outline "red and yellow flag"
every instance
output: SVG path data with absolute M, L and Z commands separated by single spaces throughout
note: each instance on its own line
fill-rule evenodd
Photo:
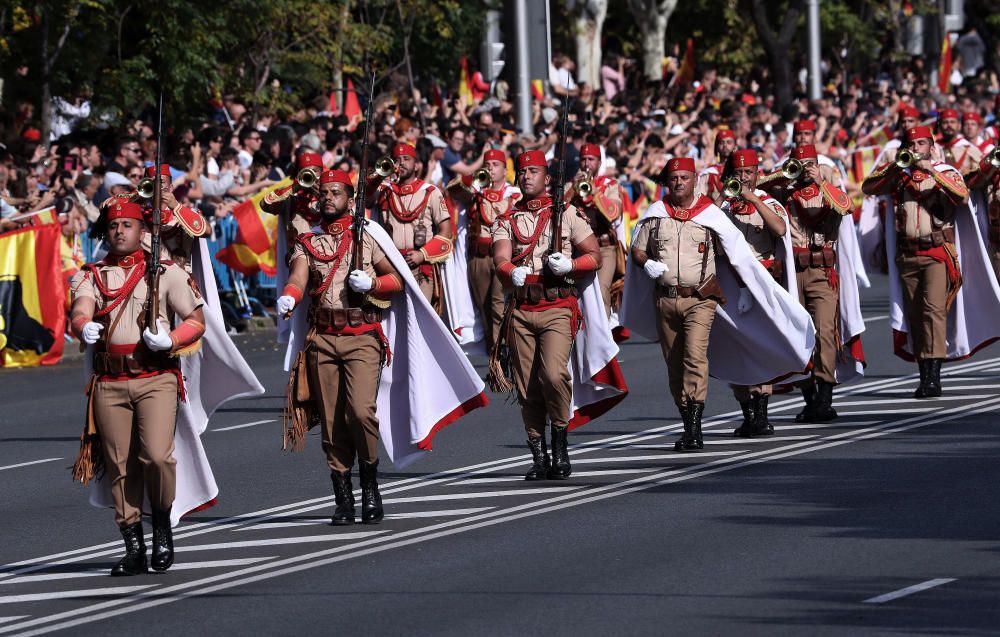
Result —
M 685 53 L 677 73 L 671 81 L 669 85 L 678 85 L 682 86 L 692 82 L 694 78 L 695 68 L 695 55 L 694 42 L 693 38 L 688 38 L 687 40 Z
M 473 96 L 470 81 L 470 76 L 468 70 L 468 59 L 463 56 L 460 60 L 460 76 L 458 90 L 459 97 L 466 108 L 473 103 Z
M 950 87 L 950 78 L 952 69 L 951 33 L 946 33 L 943 39 L 939 65 L 938 74 L 938 85 L 939 91 L 943 94 L 948 94 Z
M 352 79 L 348 77 L 347 82 L 347 90 L 345 94 L 344 109 L 344 114 L 348 119 L 349 122 L 362 117 L 362 114 L 357 95 Z
M 60 225 L 47 224 L 39 227 L 26 227 L 0 235 L 0 367 L 20 367 L 56 364 L 63 354 L 66 317 L 65 294 L 60 255 L 62 239 Z
M 258 193 L 235 207 L 233 213 L 238 225 L 237 235 L 235 241 L 217 252 L 215 259 L 246 276 L 251 276 L 262 270 L 269 277 L 276 275 L 276 244 L 278 232 L 278 216 L 260 210 L 260 203 L 269 192 L 290 186 L 292 182 L 292 178 L 286 178 L 277 184 Z

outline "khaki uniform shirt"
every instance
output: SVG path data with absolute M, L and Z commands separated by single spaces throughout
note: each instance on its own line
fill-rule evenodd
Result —
M 342 258 L 338 263 L 318 259 L 298 241 L 294 245 L 289 261 L 293 263 L 298 259 L 307 259 L 309 270 L 308 288 L 313 291 L 320 286 L 336 265 L 336 270 L 330 284 L 318 302 L 319 307 L 327 309 L 339 309 L 350 307 L 349 300 L 350 288 L 347 282 L 348 275 L 354 269 L 351 260 L 352 246 L 347 244 Z M 322 255 L 335 255 L 345 240 L 344 228 L 349 228 L 350 220 L 342 226 L 335 224 L 328 227 L 327 232 L 314 234 L 300 240 L 308 242 L 315 251 Z M 365 233 L 362 239 L 363 269 L 374 280 L 377 276 L 374 266 L 385 258 L 385 254 L 372 237 Z M 314 299 L 313 304 L 318 304 Z
M 808 248 L 812 246 L 832 246 L 837 242 L 842 216 L 830 207 L 820 191 L 813 183 L 794 192 L 786 201 L 793 248 Z
M 958 137 L 949 145 L 942 143 L 941 148 L 945 162 L 959 170 L 964 179 L 968 179 L 971 174 L 979 170 L 979 165 L 983 155 L 979 148 L 971 143 L 963 137 Z
M 635 244 L 646 251 L 648 257 L 665 264 L 669 269 L 656 281 L 662 285 L 697 287 L 716 272 L 715 263 L 715 248 L 712 233 L 708 228 L 697 223 L 697 218 L 686 221 L 681 221 L 668 216 L 643 222 L 634 240 Z
M 524 202 L 520 200 L 507 217 L 499 220 L 493 235 L 493 241 L 508 240 L 512 242 L 513 257 L 518 256 L 528 247 L 530 238 L 534 235 L 540 214 L 546 209 L 551 210 L 551 200 L 547 197 Z M 563 212 L 561 230 L 562 238 L 560 251 L 572 259 L 574 246 L 591 236 L 593 232 L 587 219 L 572 205 L 567 205 Z M 529 267 L 531 274 L 541 274 L 552 243 L 552 226 L 550 217 L 540 231 L 539 238 L 530 255 L 523 260 L 513 262 L 517 266 Z
M 939 230 L 953 226 L 955 205 L 941 189 L 932 175 L 920 170 L 912 170 L 910 183 L 894 196 L 895 212 L 895 226 L 898 235 L 909 238 L 918 238 Z
M 451 219 L 451 214 L 441 190 L 430 184 L 423 187 L 424 182 L 417 180 L 409 184 L 398 186 L 383 181 L 379 186 L 376 204 L 381 214 L 381 223 L 393 240 L 395 246 L 403 253 L 420 249 L 439 232 L 442 222 Z M 413 220 L 408 221 L 400 219 L 397 214 L 406 217 L 416 213 L 419 208 L 419 212 Z
M 753 205 L 740 199 L 726 199 L 722 204 L 722 209 L 738 229 L 742 232 L 757 260 L 768 260 L 774 258 L 777 243 L 781 239 L 772 234 L 765 224 L 763 218 Z M 755 190 L 755 194 L 780 217 L 787 221 L 787 214 L 784 207 L 762 190 Z M 743 210 L 743 214 L 736 211 Z

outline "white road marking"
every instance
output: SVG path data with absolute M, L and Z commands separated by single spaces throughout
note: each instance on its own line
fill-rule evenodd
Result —
M 60 460 L 64 458 L 47 458 L 49 459 L 44 459 L 20 463 L 6 466 L 0 467 L 0 471 L 4 470 L 11 469 L 33 465 Z
M 264 420 L 248 423 L 226 427 L 212 429 L 209 431 L 216 432 L 221 432 L 245 428 L 262 424 L 271 423 L 277 423 L 277 419 L 270 419 L 268 420 Z
M 0 604 L 7 604 L 62 599 L 104 596 L 119 596 L 157 586 L 153 585 L 145 585 L 114 587 L 41 593 L 17 595 L 0 596 Z
M 622 474 L 645 473 L 656 471 L 659 469 L 653 468 L 623 468 L 619 469 L 612 469 L 585 471 L 573 471 L 572 477 L 576 478 L 581 477 L 594 477 L 616 475 Z
M 947 399 L 960 400 L 971 396 L 950 396 L 947 392 L 956 391 L 964 391 L 1000 388 L 1000 384 L 959 385 L 944 384 L 943 389 L 947 394 L 935 400 Z M 900 389 L 887 389 L 879 390 L 879 393 L 906 394 L 912 394 L 913 389 L 905 388 Z
M 788 423 L 777 421 L 771 417 L 773 425 L 781 431 L 792 429 L 815 429 L 859 427 L 867 426 L 881 422 L 881 420 L 853 421 L 842 421 L 838 420 L 828 423 Z
M 330 518 L 306 520 L 300 520 L 280 522 L 266 522 L 249 526 L 232 529 L 238 532 L 267 530 L 281 528 L 294 528 L 306 526 L 323 525 L 330 525 Z
M 47 573 L 17 577 L 6 580 L 0 582 L 0 586 L 14 584 L 30 584 L 45 581 L 55 581 L 100 576 L 108 576 L 108 567 L 100 567 L 91 569 L 61 573 Z M 274 556 L 194 562 L 175 563 L 170 570 L 194 570 L 204 568 L 216 568 L 234 566 L 245 566 L 276 558 Z
M 497 476 L 495 477 L 479 478 L 463 479 L 449 484 L 452 486 L 464 486 L 495 483 L 498 482 L 509 482 L 524 481 L 523 476 L 512 477 L 510 476 Z
M 230 566 L 240 566 L 249 565 L 277 558 L 274 556 L 261 556 L 248 558 L 215 560 L 196 562 L 185 562 L 175 563 L 170 570 L 193 570 L 205 568 L 218 568 Z
M 379 539 L 367 540 L 356 545 L 333 548 L 287 558 L 274 563 L 249 567 L 238 571 L 207 577 L 201 580 L 164 587 L 143 595 L 143 602 L 133 598 L 108 601 L 1 628 L 0 633 L 51 624 L 22 634 L 26 637 L 50 632 L 162 605 L 190 597 L 214 593 L 219 591 L 410 545 L 533 516 L 727 471 L 919 428 L 946 421 L 956 416 L 966 417 L 995 411 L 1000 405 L 1000 398 L 955 408 L 944 414 L 933 414 L 931 418 L 920 416 L 870 428 L 865 432 L 847 431 L 825 439 L 795 443 L 781 448 L 756 452 L 743 457 L 720 460 L 592 489 L 576 494 L 568 494 L 480 515 L 476 518 L 444 522 L 428 527 L 406 531 L 387 538 L 388 542 L 376 545 Z
M 578 490 L 585 487 L 579 486 L 562 486 L 556 487 L 529 488 L 513 490 L 478 492 L 443 494 L 438 494 L 423 496 L 411 496 L 395 498 L 383 498 L 383 504 L 434 501 L 445 500 L 472 499 L 546 493 L 554 493 Z
M 932 588 L 955 581 L 957 578 L 937 578 L 881 595 L 864 600 L 862 603 L 871 604 L 881 604 Z
M 709 438 L 706 431 L 704 441 L 706 445 L 741 444 L 755 444 L 767 441 L 781 441 L 804 440 L 817 437 L 815 435 L 769 436 L 765 437 L 745 438 L 733 436 L 731 432 L 710 432 L 716 435 Z
M 914 414 L 929 413 L 935 411 L 931 402 L 925 407 L 906 408 L 890 409 L 866 410 L 850 411 L 843 411 L 837 410 L 839 416 L 871 416 L 885 414 Z M 839 406 L 834 401 L 834 408 Z
M 184 523 L 174 532 L 175 539 L 228 530 L 278 517 L 292 515 L 331 505 L 333 497 L 328 495 L 285 504 L 213 521 Z M 387 483 L 381 490 L 383 494 L 436 486 L 458 478 L 471 477 L 523 465 L 525 460 L 522 454 Z M 95 558 L 119 554 L 121 540 L 102 543 L 11 563 L 0 566 L 0 580 L 23 574 L 42 570 L 53 565 L 75 563 Z M 634 441 L 651 439 L 680 427 L 672 424 L 614 436 L 602 440 L 572 445 L 575 463 L 586 462 L 575 455 L 603 449 L 607 446 L 624 441 Z M 838 387 L 833 392 L 838 396 L 849 396 L 909 384 L 917 379 L 917 374 L 913 373 L 888 379 L 867 381 Z M 955 380 L 975 381 L 984 378 L 967 375 L 998 365 L 1000 356 L 985 360 L 965 362 L 949 366 L 942 371 L 942 376 Z M 727 424 L 742 415 L 739 411 L 733 411 L 708 418 L 704 424 L 705 428 Z M 801 409 L 801 398 L 794 397 L 771 404 L 771 412 Z M 739 452 L 710 452 L 714 455 L 727 455 Z M 704 457 L 710 454 L 702 452 L 698 456 Z M 676 458 L 691 457 L 677 454 Z M 605 459 L 600 462 L 608 462 L 613 460 Z
M 600 464 L 618 462 L 659 461 L 665 462 L 674 460 L 735 455 L 746 452 L 733 450 L 735 451 L 717 451 L 707 452 L 703 451 L 687 453 L 674 453 L 667 455 L 662 454 L 654 455 L 632 456 L 617 456 L 598 458 L 587 458 L 579 459 L 571 457 L 571 464 L 575 465 L 580 464 Z M 673 445 L 668 445 L 671 450 Z
M 284 545 L 333 541 L 338 541 L 362 539 L 391 532 L 385 529 L 380 531 L 331 533 L 323 535 L 299 536 L 240 541 L 195 545 L 179 545 L 174 548 L 176 553 L 197 551 L 235 549 L 264 546 Z
M 871 317 L 864 317 L 864 322 L 876 322 L 888 319 L 890 315 L 878 315 Z
M 971 394 L 967 395 L 947 395 L 936 398 L 928 399 L 921 399 L 922 404 L 932 405 L 938 402 L 949 401 L 975 400 L 989 397 L 995 394 Z M 888 400 L 893 400 L 886 397 L 866 400 L 850 401 L 834 401 L 834 407 L 839 409 L 840 407 L 849 406 L 882 405 L 886 405 Z M 895 403 L 887 403 L 890 404 L 897 404 Z
M 426 511 L 421 511 L 398 513 L 390 513 L 385 516 L 386 519 L 406 519 L 423 518 L 446 517 L 456 517 L 475 514 L 495 509 L 497 507 L 479 507 L 475 508 L 455 509 L 448 510 Z
M 8 616 L 0 617 L 0 624 L 8 623 L 16 620 L 23 619 L 29 617 L 29 615 L 21 615 L 19 616 Z

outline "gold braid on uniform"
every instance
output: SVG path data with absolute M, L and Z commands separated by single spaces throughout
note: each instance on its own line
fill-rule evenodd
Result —
M 961 199 L 965 199 L 969 194 L 967 187 L 965 185 L 960 173 L 957 171 L 943 171 L 933 170 L 932 175 L 936 183 L 950 194 Z M 948 173 L 952 173 L 958 179 L 952 179 Z
M 85 427 L 81 435 L 79 452 L 72 468 L 72 480 L 87 485 L 90 481 L 104 472 L 104 457 L 99 443 L 100 437 L 96 427 L 96 422 L 94 416 L 93 393 L 97 380 L 96 374 L 91 377 L 84 395 L 87 396 L 86 419 Z

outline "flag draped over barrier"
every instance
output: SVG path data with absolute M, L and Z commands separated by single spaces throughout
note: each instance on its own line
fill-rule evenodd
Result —
M 265 213 L 260 208 L 260 203 L 269 192 L 289 186 L 293 182 L 289 177 L 277 184 L 256 194 L 250 199 L 234 207 L 233 214 L 239 227 L 236 240 L 216 253 L 216 259 L 236 271 L 246 276 L 251 276 L 261 271 L 270 276 L 276 275 L 276 244 L 279 219 L 276 215 Z

